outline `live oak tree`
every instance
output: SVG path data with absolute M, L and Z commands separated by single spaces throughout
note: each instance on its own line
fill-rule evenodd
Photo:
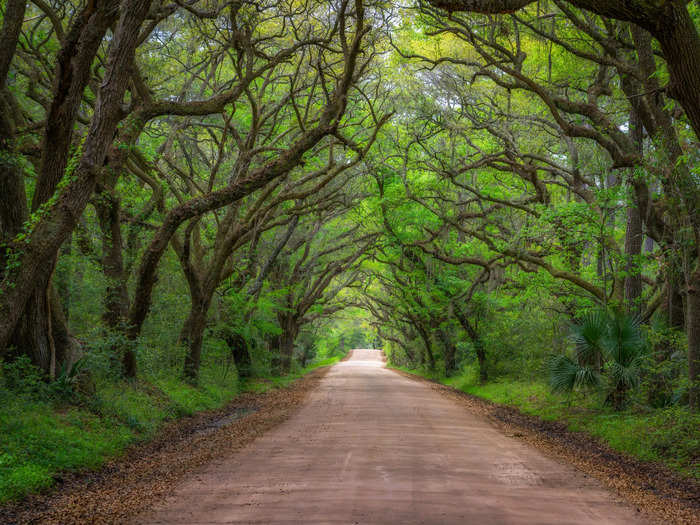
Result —
M 36 156 L 37 176 L 31 206 L 27 206 L 25 183 L 20 161 L 12 150 L 19 136 L 3 137 L 4 159 L 3 178 L 13 190 L 3 196 L 3 242 L 6 246 L 5 261 L 0 300 L 2 319 L 0 330 L 0 349 L 12 344 L 31 354 L 34 362 L 53 376 L 58 362 L 68 358 L 71 343 L 50 282 L 60 246 L 75 226 L 96 186 L 98 176 L 122 115 L 122 104 L 141 29 L 150 13 L 151 1 L 134 1 L 90 3 L 76 11 L 68 32 L 54 30 L 59 41 L 49 100 L 44 103 L 45 119 L 39 119 L 38 129 L 43 129 Z M 93 63 L 106 32 L 116 21 L 87 133 L 82 141 L 65 188 L 59 186 L 69 165 L 74 127 L 78 119 L 84 90 L 90 82 Z M 14 97 L 5 89 L 4 95 L 6 107 L 14 108 L 14 122 L 8 122 L 4 127 L 21 131 L 23 113 Z M 5 20 L 2 38 L 11 49 L 16 47 L 18 33 L 10 20 Z M 36 86 L 28 85 L 30 99 Z
M 405 6 L 369 1 L 124 0 L 76 2 L 7 0 L 0 11 L 0 244 L 0 356 L 6 361 L 25 353 L 51 379 L 81 356 L 108 349 L 114 374 L 132 378 L 144 373 L 156 333 L 169 366 L 194 384 L 210 369 L 212 348 L 227 347 L 226 372 L 234 362 L 241 378 L 272 364 L 282 374 L 307 361 L 322 337 L 319 321 L 335 326 L 362 309 L 400 364 L 427 367 L 448 375 L 473 362 L 481 382 L 504 372 L 508 360 L 534 371 L 546 348 L 568 349 L 562 326 L 599 307 L 640 317 L 655 342 L 647 398 L 667 399 L 687 385 L 687 402 L 697 408 L 700 325 L 698 245 L 698 9 L 690 2 L 418 0 Z M 86 298 L 98 294 L 96 307 Z
M 585 290 L 603 304 L 624 302 L 647 318 L 661 305 L 671 325 L 677 326 L 681 292 L 687 294 L 688 369 L 691 386 L 697 380 L 696 320 L 693 305 L 694 284 L 697 280 L 697 215 L 698 187 L 691 174 L 694 157 L 684 154 L 683 115 L 669 113 L 655 79 L 659 72 L 648 33 L 632 25 L 596 18 L 559 2 L 556 9 L 544 15 L 532 9 L 495 19 L 444 13 L 425 5 L 421 10 L 424 31 L 439 41 L 437 49 L 421 44 L 419 53 L 396 39 L 393 45 L 402 56 L 424 64 L 417 77 L 429 96 L 413 112 L 424 120 L 413 140 L 418 167 L 454 184 L 453 206 L 438 206 L 447 196 L 426 197 L 423 184 L 411 196 L 444 220 L 443 229 L 456 229 L 482 242 L 490 249 L 517 261 L 521 271 L 542 269 Z M 652 283 L 643 306 L 643 278 L 639 264 L 644 233 L 658 243 L 666 259 L 664 273 Z M 627 241 L 621 246 L 612 236 L 621 197 L 627 201 Z M 598 248 L 598 275 L 592 282 L 581 263 L 591 239 Z M 492 172 L 500 191 L 485 190 L 483 177 L 475 174 Z M 553 234 L 554 244 L 542 244 L 542 231 L 532 229 L 538 222 Z M 513 198 L 503 194 L 504 179 L 516 191 L 526 191 Z M 587 239 L 571 235 L 571 226 L 588 228 Z M 569 210 L 562 208 L 559 188 L 565 188 Z M 466 202 L 467 211 L 460 214 L 458 202 Z M 539 130 L 540 141 L 533 141 L 532 129 Z M 626 100 L 627 112 L 618 112 L 622 100 Z M 607 162 L 610 172 L 596 173 Z M 575 73 L 565 63 L 576 64 Z M 427 232 L 434 238 L 441 230 Z M 563 258 L 553 250 L 564 250 Z M 469 210 L 480 203 L 479 211 Z
M 23 175 L 13 161 L 3 175 L 16 190 L 3 206 L 3 226 L 7 263 L 4 268 L 2 302 L 3 319 L 0 347 L 14 346 L 30 353 L 35 363 L 53 375 L 57 364 L 66 358 L 69 336 L 55 301 L 51 277 L 60 246 L 77 225 L 79 217 L 97 189 L 104 198 L 98 204 L 105 232 L 104 253 L 114 252 L 111 257 L 104 256 L 105 270 L 116 284 L 107 305 L 106 319 L 113 325 L 127 326 L 127 336 L 136 337 L 147 313 L 158 262 L 176 229 L 185 221 L 238 200 L 301 164 L 303 155 L 337 128 L 347 105 L 347 95 L 372 58 L 360 49 L 370 30 L 364 26 L 363 3 L 343 4 L 328 18 L 313 5 L 302 13 L 290 6 L 244 4 L 237 2 L 216 3 L 211 10 L 177 5 L 133 1 L 92 4 L 78 10 L 68 5 L 63 15 L 74 14 L 68 33 L 61 27 L 62 20 L 48 3 L 41 6 L 58 50 L 51 97 L 45 104 L 47 117 L 38 162 L 38 176 L 32 200 L 32 220 L 22 208 Z M 118 202 L 114 190 L 122 171 L 134 162 L 134 171 L 148 181 L 142 155 L 132 152 L 144 130 L 164 116 L 199 117 L 219 113 L 249 93 L 249 86 L 260 78 L 274 78 L 269 70 L 284 66 L 290 79 L 291 95 L 302 98 L 295 85 L 304 60 L 291 69 L 286 64 L 302 50 L 315 45 L 317 53 L 307 50 L 306 58 L 317 83 L 308 84 L 307 74 L 300 80 L 311 92 L 297 117 L 299 133 L 287 132 L 283 146 L 240 178 L 230 177 L 228 183 L 204 196 L 176 205 L 165 217 L 138 266 L 136 290 L 124 323 L 124 280 L 116 252 L 119 245 Z M 220 60 L 229 50 L 235 54 L 228 72 L 232 82 L 223 79 L 219 87 L 213 81 L 196 86 L 204 96 L 194 100 L 160 99 L 140 72 L 136 46 L 147 47 L 170 32 L 176 41 L 179 32 L 168 27 L 167 18 L 172 17 L 213 20 L 226 15 L 225 45 L 204 59 L 202 69 L 211 75 L 227 74 Z M 107 30 L 118 19 L 101 79 L 93 79 L 94 65 Z M 21 16 L 13 5 L 1 38 L 14 45 L 18 39 L 17 22 Z M 91 82 L 97 99 L 86 98 L 93 115 L 87 118 L 78 112 Z M 76 145 L 72 139 L 74 126 L 83 121 L 87 127 Z M 125 357 L 125 372 L 133 376 L 136 363 L 128 351 Z M 299 27 L 299 20 L 312 17 L 323 23 Z M 186 80 L 180 97 L 188 97 L 194 81 Z M 267 24 L 262 34 L 254 25 L 256 15 Z M 72 147 L 74 151 L 69 179 L 64 177 Z M 33 101 L 35 85 L 27 84 L 27 97 Z M 327 44 L 336 39 L 341 46 L 337 50 Z M 123 105 L 128 90 L 129 104 Z M 151 34 L 165 20 L 160 31 Z M 9 145 L 10 136 L 2 142 Z

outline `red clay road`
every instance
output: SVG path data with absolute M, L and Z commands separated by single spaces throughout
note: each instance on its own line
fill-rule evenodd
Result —
M 549 459 L 535 449 L 498 431 L 492 425 L 418 381 L 413 381 L 384 368 L 377 350 L 355 350 L 351 358 L 334 366 L 298 412 L 236 454 L 211 463 L 186 478 L 163 503 L 135 521 L 139 523 L 208 524 L 217 523 L 304 524 L 626 524 L 641 523 L 637 513 L 574 468 Z

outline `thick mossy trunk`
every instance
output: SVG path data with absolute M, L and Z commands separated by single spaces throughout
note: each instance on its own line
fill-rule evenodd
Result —
M 126 335 L 126 328 L 129 306 L 129 300 L 122 251 L 122 237 L 120 219 L 120 200 L 107 191 L 101 191 L 96 207 L 102 236 L 102 268 L 107 284 L 104 300 L 104 309 L 102 317 L 108 330 Z M 135 378 L 137 371 L 136 357 L 132 345 L 128 344 L 120 345 L 115 344 L 112 348 L 112 353 L 120 358 L 121 371 L 126 378 Z M 120 339 L 125 341 L 129 339 L 125 337 Z
M 282 320 L 280 324 L 283 330 L 282 334 L 279 337 L 279 349 L 280 357 L 279 370 L 280 374 L 284 375 L 288 374 L 291 369 L 292 359 L 293 361 L 294 344 L 299 331 L 299 327 L 295 319 L 291 316 L 286 316 L 280 319 Z
M 627 208 L 624 250 L 625 261 L 624 300 L 627 310 L 630 314 L 639 315 L 642 309 L 641 299 L 642 287 L 641 269 L 639 265 L 639 258 L 642 252 L 643 238 L 643 223 L 641 211 L 637 203 L 631 202 Z M 636 111 L 632 109 L 630 116 L 630 132 L 638 153 L 643 154 L 643 125 Z M 630 173 L 629 177 L 634 177 L 634 173 Z
M 456 370 L 456 347 L 452 338 L 446 330 L 440 328 L 439 335 L 443 344 L 444 354 L 444 371 L 446 376 L 451 376 Z
M 180 336 L 180 343 L 184 345 L 186 349 L 183 371 L 183 375 L 188 382 L 195 384 L 198 382 L 201 363 L 202 346 L 204 333 L 206 326 L 208 306 L 207 302 L 193 302 L 190 312 L 183 326 Z
M 49 282 L 42 286 L 36 286 L 26 304 L 11 340 L 12 353 L 29 355 L 33 364 L 46 373 L 49 378 L 53 379 L 66 361 L 75 362 L 75 342 L 70 336 L 57 294 L 54 288 Z
M 90 130 L 85 137 L 80 160 L 73 174 L 73 179 L 60 194 L 48 213 L 41 217 L 18 251 L 17 263 L 1 286 L 0 301 L 0 351 L 10 344 L 20 328 L 20 319 L 47 290 L 60 247 L 74 229 L 94 190 L 96 183 L 95 166 L 102 166 L 117 125 L 123 117 L 123 97 L 131 77 L 130 72 L 139 32 L 150 6 L 150 1 L 127 1 L 112 41 L 103 84 L 95 104 Z M 91 66 L 104 34 L 119 14 L 112 2 L 101 2 L 96 5 L 91 2 L 77 15 L 71 29 L 67 34 L 58 56 L 56 80 L 42 144 L 41 167 L 33 197 L 33 210 L 37 209 L 54 195 L 56 186 L 64 176 L 73 129 L 84 89 L 91 77 Z
M 665 17 L 660 21 L 658 30 L 650 32 L 658 39 L 668 67 L 670 80 L 668 88 L 669 94 L 681 104 L 696 135 L 700 137 L 700 37 L 696 26 L 684 2 L 674 1 L 662 2 L 666 10 Z
M 221 336 L 225 341 L 231 353 L 231 356 L 236 366 L 237 371 L 240 378 L 250 377 L 252 373 L 252 362 L 250 353 L 246 339 L 238 333 L 232 332 L 227 332 Z

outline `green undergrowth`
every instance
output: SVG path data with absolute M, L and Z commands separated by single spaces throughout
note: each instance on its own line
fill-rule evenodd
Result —
M 438 381 L 459 390 L 497 403 L 514 407 L 526 414 L 540 417 L 544 420 L 554 420 L 564 422 L 570 430 L 584 432 L 599 439 L 614 449 L 645 461 L 661 462 L 684 476 L 700 480 L 700 415 L 691 413 L 687 407 L 677 406 L 654 409 L 641 405 L 632 407 L 617 413 L 604 404 L 599 397 L 578 395 L 570 396 L 552 393 L 545 383 L 518 381 L 505 378 L 479 385 L 475 369 L 469 368 L 457 375 L 447 378 L 426 371 L 399 368 L 407 372 Z
M 298 379 L 317 368 L 333 365 L 343 358 L 341 356 L 336 356 L 315 362 L 305 367 L 294 367 L 286 376 L 276 376 L 270 375 L 260 376 L 244 381 L 241 385 L 242 391 L 258 392 L 262 392 L 272 388 L 282 388 L 287 386 Z
M 282 377 L 268 376 L 239 381 L 234 372 L 222 377 L 204 371 L 199 385 L 194 387 L 175 377 L 157 377 L 132 381 L 97 381 L 95 395 L 68 401 L 29 389 L 20 393 L 2 386 L 8 382 L 5 376 L 0 383 L 0 503 L 5 503 L 51 487 L 62 473 L 98 469 L 106 460 L 119 456 L 129 446 L 153 438 L 165 422 L 202 411 L 221 408 L 243 391 L 261 392 L 286 386 L 316 368 L 333 364 L 339 357 L 313 363 L 305 368 L 296 367 L 289 375 Z

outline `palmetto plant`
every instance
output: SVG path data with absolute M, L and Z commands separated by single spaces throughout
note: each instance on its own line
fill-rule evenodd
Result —
M 603 388 L 607 390 L 607 400 L 618 410 L 624 406 L 628 391 L 639 383 L 641 365 L 646 348 L 645 342 L 638 318 L 618 312 L 595 311 L 582 318 L 580 322 L 572 327 L 571 338 L 575 345 L 573 357 L 565 354 L 554 356 L 548 363 L 550 385 L 554 391 L 567 392 L 590 389 Z

